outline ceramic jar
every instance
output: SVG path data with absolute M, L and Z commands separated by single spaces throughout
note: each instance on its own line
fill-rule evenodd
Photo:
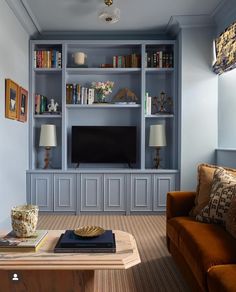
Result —
M 30 237 L 34 235 L 36 230 L 38 219 L 38 210 L 39 212 L 38 206 L 34 205 L 22 205 L 20 206 L 16 206 L 11 209 L 11 218 L 13 231 L 14 231 L 17 237 Z

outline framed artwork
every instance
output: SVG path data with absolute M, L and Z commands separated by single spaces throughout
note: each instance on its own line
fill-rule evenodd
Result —
M 27 120 L 28 102 L 28 91 L 21 87 L 19 87 L 19 91 L 18 106 L 18 120 L 22 122 L 26 122 Z
M 9 79 L 6 79 L 5 84 L 5 117 L 11 119 L 17 119 L 18 109 L 18 104 L 19 88 L 18 84 Z

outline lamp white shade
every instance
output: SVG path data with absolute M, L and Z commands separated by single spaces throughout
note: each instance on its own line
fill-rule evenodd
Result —
M 48 147 L 53 147 L 57 146 L 56 130 L 56 126 L 54 125 L 46 124 L 42 124 L 44 125 L 41 125 L 40 137 L 39 146 Z
M 160 125 L 151 125 L 150 128 L 149 145 L 151 147 L 161 147 L 166 146 L 166 142 L 165 127 L 166 126 L 162 125 L 158 124 Z

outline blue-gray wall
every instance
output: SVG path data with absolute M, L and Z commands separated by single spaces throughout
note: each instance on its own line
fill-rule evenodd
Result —
M 23 123 L 8 119 L 5 119 L 5 78 L 10 78 L 28 90 L 28 41 L 29 37 L 20 24 L 4 0 L 0 0 L 0 5 L 0 89 L 0 170 L 0 202 L 0 229 L 10 229 L 10 210 L 12 206 L 26 202 L 26 194 L 25 171 L 28 166 L 28 123 Z
M 180 106 L 181 116 L 181 150 L 180 163 L 181 181 L 180 186 L 182 190 L 196 190 L 197 175 L 197 165 L 202 162 L 211 163 L 215 163 L 215 148 L 217 148 L 218 125 L 217 121 L 218 105 L 218 97 L 217 86 L 218 78 L 212 71 L 211 65 L 212 65 L 213 52 L 212 47 L 214 31 L 211 27 L 196 27 L 194 28 L 182 28 L 179 34 L 179 38 L 180 59 L 179 64 L 180 68 L 179 93 L 181 102 Z

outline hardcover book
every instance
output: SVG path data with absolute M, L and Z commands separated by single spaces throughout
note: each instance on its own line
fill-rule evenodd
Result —
M 111 245 L 101 244 L 97 244 L 85 243 L 86 242 L 93 240 L 93 243 L 96 238 L 84 239 L 84 244 L 82 245 L 78 245 L 77 243 L 68 245 L 62 245 L 62 241 L 65 236 L 65 234 L 61 234 L 61 235 L 54 249 L 55 254 L 56 253 L 115 253 L 116 251 L 115 235 L 111 232 L 112 233 L 108 232 L 110 237 L 110 233 L 112 237 L 112 243 Z M 97 238 L 97 239 L 102 236 L 102 235 L 98 237 Z
M 48 232 L 47 230 L 37 230 L 35 235 L 34 237 L 26 238 L 20 238 L 16 237 L 13 231 L 9 232 L 8 234 L 3 237 L 0 237 L 0 252 L 35 252 L 40 246 L 44 239 L 45 239 Z

